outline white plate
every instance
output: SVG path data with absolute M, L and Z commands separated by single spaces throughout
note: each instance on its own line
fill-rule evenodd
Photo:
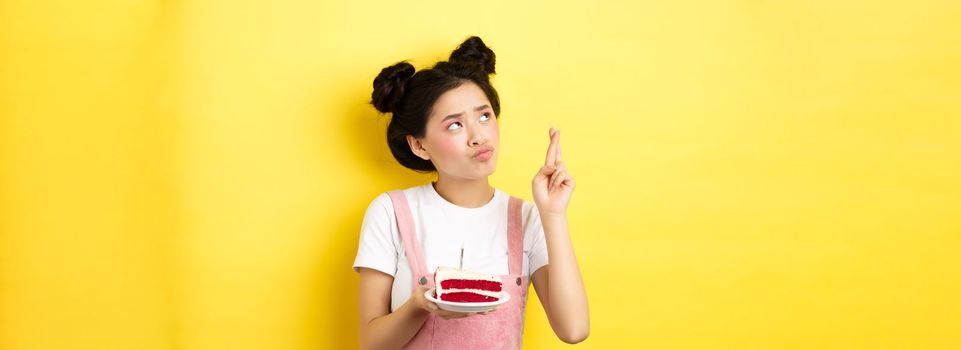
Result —
M 488 302 L 452 302 L 439 300 L 434 297 L 434 289 L 430 289 L 425 292 L 425 297 L 427 300 L 436 304 L 442 309 L 450 311 L 468 313 L 485 312 L 494 310 L 496 307 L 505 303 L 510 300 L 510 294 L 505 291 L 501 291 L 501 296 L 498 301 Z

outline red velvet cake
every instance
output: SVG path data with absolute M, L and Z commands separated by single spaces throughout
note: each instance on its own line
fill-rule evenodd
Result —
M 500 299 L 502 284 L 499 278 L 493 275 L 472 272 L 468 272 L 453 268 L 447 267 L 439 267 L 435 273 L 435 295 L 437 299 L 445 301 L 456 302 L 493 302 Z

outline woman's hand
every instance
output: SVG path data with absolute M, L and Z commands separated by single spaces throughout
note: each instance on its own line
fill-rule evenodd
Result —
M 454 312 L 439 308 L 436 304 L 426 299 L 425 295 L 424 295 L 428 288 L 422 287 L 418 287 L 415 292 L 413 302 L 422 309 L 442 318 L 447 319 L 455 319 L 467 317 L 475 315 L 485 315 L 489 312 L 471 313 Z
M 575 181 L 569 174 L 561 159 L 559 139 L 559 131 L 552 128 L 548 131 L 550 135 L 550 144 L 548 148 L 545 164 L 535 176 L 532 183 L 533 197 L 541 216 L 550 215 L 564 215 L 573 192 Z

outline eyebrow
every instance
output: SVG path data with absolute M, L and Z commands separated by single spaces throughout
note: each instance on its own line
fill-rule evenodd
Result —
M 456 118 L 464 115 L 463 111 L 459 113 L 457 113 L 449 115 L 443 118 L 441 122 L 443 122 L 449 119 Z M 480 111 L 490 107 L 486 104 L 484 105 L 478 106 L 474 108 L 474 111 Z

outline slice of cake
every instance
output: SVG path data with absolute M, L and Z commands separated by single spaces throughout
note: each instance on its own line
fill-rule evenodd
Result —
M 493 275 L 473 272 L 469 272 L 449 267 L 439 267 L 435 273 L 435 294 L 436 298 L 443 301 L 458 302 L 491 302 L 499 300 L 502 288 L 502 284 L 499 278 Z

